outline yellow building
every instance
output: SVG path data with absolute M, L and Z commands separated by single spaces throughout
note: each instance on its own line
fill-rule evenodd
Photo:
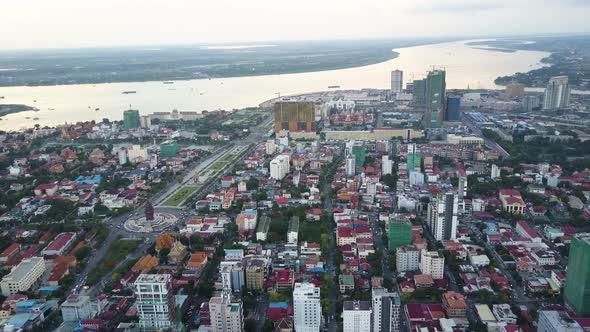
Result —
M 315 132 L 317 128 L 317 123 L 315 120 L 315 106 L 313 102 L 303 101 L 283 101 L 275 103 L 275 132 L 278 133 L 282 131 L 295 132 Z

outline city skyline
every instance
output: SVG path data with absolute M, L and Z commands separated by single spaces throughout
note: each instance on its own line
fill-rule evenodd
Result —
M 94 3 L 59 0 L 48 2 L 30 0 L 3 4 L 4 19 L 0 24 L 1 30 L 14 32 L 0 36 L 0 41 L 5 49 L 36 48 L 73 48 L 103 46 L 129 46 L 228 43 L 252 43 L 264 41 L 300 41 L 305 40 L 417 38 L 432 37 L 509 36 L 538 34 L 589 33 L 590 29 L 585 21 L 590 5 L 584 1 L 569 0 L 560 2 L 523 0 L 516 1 L 498 0 L 482 0 L 474 1 L 458 0 L 436 1 L 429 0 L 390 2 L 375 0 L 362 3 L 330 0 L 317 3 L 305 0 L 292 7 L 266 0 L 260 0 L 236 4 L 225 1 L 198 3 L 181 0 L 171 5 L 167 1 L 151 0 L 146 7 L 145 2 L 108 0 Z M 524 11 L 529 12 L 525 19 L 520 14 Z M 303 25 L 301 19 L 302 15 L 308 18 Z

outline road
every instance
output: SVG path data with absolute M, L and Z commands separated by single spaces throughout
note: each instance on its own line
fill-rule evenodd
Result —
M 471 129 L 472 133 L 478 136 L 483 138 L 485 143 L 489 148 L 498 152 L 502 158 L 502 159 L 506 159 L 510 157 L 510 154 L 496 142 L 488 138 L 483 136 L 481 129 L 472 121 L 465 116 L 462 116 L 461 119 L 463 123 Z
M 333 332 L 337 331 L 336 306 L 339 300 L 339 295 L 335 291 L 335 287 L 329 287 L 329 292 L 328 296 L 330 304 L 328 317 L 325 317 L 326 327 L 326 331 Z M 337 284 L 336 275 L 336 268 L 334 262 L 334 250 L 336 247 L 335 230 L 329 231 L 330 249 L 327 254 L 326 263 L 327 270 L 330 275 L 333 282 Z M 332 205 L 332 193 L 331 184 L 327 182 L 326 177 L 322 177 L 322 186 L 324 189 L 324 193 L 323 210 L 332 213 L 333 206 Z
M 102 278 L 100 282 L 93 287 L 85 290 L 82 287 L 93 268 L 97 266 L 103 259 L 112 243 L 118 238 L 145 239 L 145 243 L 127 257 L 125 261 L 119 263 L 118 267 L 128 261 L 139 257 L 144 254 L 155 238 L 159 233 L 154 232 L 140 234 L 127 231 L 123 226 L 124 222 L 134 215 L 138 215 L 143 214 L 143 204 L 130 212 L 113 218 L 107 219 L 104 222 L 109 225 L 109 234 L 97 250 L 91 254 L 83 271 L 76 275 L 72 288 L 72 292 L 83 294 L 99 294 L 102 290 L 102 286 L 111 279 L 112 271 Z M 265 136 L 269 126 L 272 121 L 272 114 L 260 124 L 252 129 L 251 133 L 239 144 L 244 144 L 251 145 L 251 143 L 260 142 Z M 189 217 L 191 208 L 156 207 L 155 212 L 165 212 L 173 214 L 178 218 L 178 222 L 182 222 Z M 209 162 L 216 155 L 215 153 L 205 160 L 198 163 L 185 171 L 184 182 L 188 179 L 192 179 L 194 174 L 201 164 Z M 176 190 L 184 184 L 175 182 L 168 186 L 155 196 L 158 199 L 167 193 Z M 215 181 L 210 181 L 208 185 L 202 187 L 192 195 L 199 195 L 203 190 L 207 191 L 216 186 Z M 242 158 L 237 158 L 234 162 L 234 164 L 242 160 Z M 246 149 L 245 152 L 249 151 L 251 149 Z

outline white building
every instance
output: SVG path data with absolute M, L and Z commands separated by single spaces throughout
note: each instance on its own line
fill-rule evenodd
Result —
M 267 140 L 265 144 L 265 151 L 267 155 L 272 155 L 276 152 L 277 148 L 277 146 L 275 142 L 275 140 Z
M 356 172 L 356 161 L 354 157 L 355 156 L 350 155 L 346 158 L 345 171 L 346 175 L 349 176 L 354 176 Z
M 316 287 L 310 283 L 295 283 L 295 287 L 293 292 L 294 312 L 294 323 L 295 331 L 300 332 L 316 332 L 320 330 L 321 322 L 322 318 L 321 314 L 320 295 L 320 288 Z
M 345 301 L 343 305 L 343 330 L 353 332 L 371 332 L 371 313 L 372 313 L 370 301 Z
M 382 175 L 392 174 L 393 165 L 393 161 L 389 159 L 389 156 L 385 155 L 383 156 L 382 157 Z
M 236 291 L 241 291 L 245 284 L 245 276 L 244 267 L 241 261 L 221 261 L 220 264 L 220 272 L 222 280 L 222 288 L 231 290 Z
M 122 148 L 117 151 L 117 153 L 120 166 L 121 165 L 123 165 L 127 163 L 127 153 L 125 149 L 123 148 Z
M 569 106 L 570 94 L 570 89 L 568 80 L 568 76 L 557 76 L 550 79 L 547 86 L 545 90 L 543 105 L 543 110 L 552 109 L 565 108 Z
M 430 274 L 434 280 L 443 279 L 444 273 L 444 256 L 440 255 L 437 251 L 430 251 L 422 250 L 421 256 L 420 267 L 420 271 L 424 274 Z
M 243 310 L 242 303 L 238 301 L 232 301 L 231 291 L 222 291 L 222 295 L 218 297 L 212 297 L 209 302 L 209 306 L 211 326 L 211 332 L 239 332 L 243 331 Z
M 458 220 L 458 196 L 452 192 L 448 192 L 444 193 L 440 193 L 429 203 L 428 208 L 427 221 L 433 235 L 437 241 L 448 240 L 452 240 L 456 239 L 456 235 Z
M 10 273 L 3 277 L 0 283 L 0 287 L 4 296 L 9 296 L 21 292 L 28 291 L 37 281 L 41 277 L 45 271 L 45 260 L 41 257 L 31 257 L 20 262 Z
M 298 242 L 299 219 L 299 217 L 298 216 L 294 216 L 290 218 L 287 234 L 287 242 L 290 244 L 297 244 Z
M 101 312 L 101 307 L 99 301 L 88 296 L 72 294 L 62 303 L 60 307 L 63 321 L 79 321 L 85 319 L 89 319 L 93 318 Z
M 137 163 L 147 161 L 149 158 L 147 148 L 142 147 L 139 145 L 131 145 L 131 146 L 127 148 L 127 156 L 129 161 L 133 163 Z
M 492 179 L 495 179 L 500 178 L 501 174 L 500 168 L 495 164 L 492 164 L 491 169 L 491 173 L 490 175 Z
M 584 331 L 580 324 L 574 320 L 570 319 L 566 313 L 564 312 L 549 310 L 540 310 L 539 314 L 537 332 L 580 332 Z
M 176 325 L 173 323 L 176 319 L 176 302 L 172 287 L 172 279 L 171 275 L 165 274 L 140 274 L 134 283 L 136 299 L 136 305 L 139 317 L 139 327 L 143 330 L 154 330 L 170 328 Z
M 372 288 L 372 303 L 373 317 L 372 332 L 398 332 L 401 330 L 400 325 L 400 317 L 401 301 L 399 295 L 396 293 L 389 293 L 386 289 L 380 288 Z
M 393 70 L 391 73 L 391 92 L 395 94 L 401 94 L 403 89 L 403 71 L 399 70 Z
M 290 157 L 286 155 L 279 155 L 273 159 L 270 163 L 270 174 L 271 178 L 278 180 L 282 180 L 290 171 Z
M 415 246 L 403 246 L 396 249 L 396 268 L 398 273 L 406 272 L 411 271 L 415 271 L 419 270 L 420 252 Z

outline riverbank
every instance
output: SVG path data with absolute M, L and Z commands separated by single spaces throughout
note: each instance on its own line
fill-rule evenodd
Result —
M 147 82 L 165 82 L 172 85 L 176 81 L 292 74 L 336 70 L 360 67 L 390 61 L 400 55 L 392 49 L 428 45 L 456 40 L 452 38 L 427 38 L 429 39 L 396 40 L 324 41 L 279 43 L 262 47 L 250 46 L 239 49 L 223 48 L 211 48 L 200 46 L 180 46 L 149 49 L 121 48 L 64 50 L 14 51 L 0 51 L 0 69 L 3 74 L 0 78 L 0 87 L 72 85 L 114 83 Z M 50 57 L 54 60 L 50 64 L 43 60 Z M 54 70 L 56 66 L 60 68 L 59 73 Z
M 2 117 L 10 114 L 35 110 L 35 108 L 27 105 L 19 104 L 0 104 L 0 118 L 3 118 Z
M 517 51 L 528 50 L 534 50 L 550 52 L 550 55 L 541 59 L 541 63 L 547 66 L 523 72 L 518 72 L 512 75 L 500 76 L 495 79 L 496 84 L 504 86 L 512 82 L 518 82 L 532 88 L 544 88 L 551 77 L 564 75 L 569 77 L 569 84 L 571 88 L 580 91 L 590 91 L 590 37 L 586 36 L 572 36 L 568 37 L 547 37 L 531 38 L 529 42 L 524 43 L 510 39 L 491 41 L 479 44 L 489 47 L 498 48 L 509 49 Z

